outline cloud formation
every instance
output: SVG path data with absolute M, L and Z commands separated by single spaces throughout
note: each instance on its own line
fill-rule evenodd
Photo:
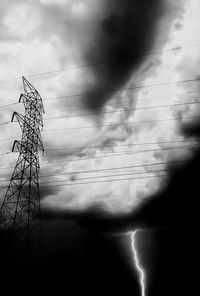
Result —
M 197 90 L 197 85 L 175 84 L 145 87 L 136 86 L 161 84 L 168 81 L 179 80 L 187 76 L 184 71 L 186 65 L 189 72 L 188 77 L 197 76 L 199 72 L 193 70 L 199 57 L 197 47 L 180 48 L 186 44 L 195 43 L 198 29 L 192 34 L 186 33 L 191 31 L 191 19 L 199 20 L 195 17 L 197 9 L 184 8 L 185 1 L 107 1 L 52 1 L 21 1 L 8 1 L 8 5 L 2 4 L 1 17 L 1 40 L 0 53 L 2 64 L 0 71 L 1 80 L 17 76 L 45 72 L 46 74 L 26 76 L 43 97 L 45 109 L 43 139 L 46 153 L 41 158 L 41 172 L 40 177 L 41 185 L 42 205 L 44 209 L 71 210 L 84 210 L 94 205 L 113 213 L 126 213 L 135 208 L 165 184 L 154 172 L 154 178 L 146 178 L 155 167 L 147 164 L 165 162 L 171 159 L 180 159 L 193 154 L 187 149 L 166 149 L 171 145 L 159 143 L 176 140 L 185 140 L 178 127 L 181 121 L 147 122 L 151 120 L 160 120 L 193 114 L 195 106 L 157 108 L 151 106 L 179 103 L 190 99 L 197 100 L 197 96 L 175 95 L 193 89 Z M 13 80 L 1 85 L 0 94 L 2 105 L 16 102 L 21 91 L 21 80 Z M 16 124 L 1 126 L 2 139 L 12 138 L 2 143 L 1 152 L 10 151 L 14 139 L 20 139 L 20 131 Z M 7 167 L 14 167 L 17 155 L 6 155 L 1 162 L 1 180 L 9 179 L 13 169 L 3 170 Z M 24 114 L 23 106 L 15 105 L 1 110 L 1 121 L 9 121 L 14 110 Z M 121 169 L 120 172 L 112 171 L 105 173 L 95 172 L 99 169 L 131 166 L 141 166 L 134 169 Z M 130 173 L 137 179 L 120 181 L 121 175 L 115 182 L 96 182 L 96 181 L 116 179 L 116 175 L 124 174 L 124 180 Z M 105 64 L 83 67 L 81 66 L 105 60 Z M 95 182 L 82 185 L 76 184 L 92 180 Z M 156 167 L 160 169 L 166 169 L 164 164 Z M 83 175 L 81 171 L 95 171 Z M 180 47 L 175 52 L 168 49 Z M 147 54 L 139 57 L 138 53 Z M 136 124 L 142 120 L 144 124 Z M 157 54 L 150 54 L 158 50 Z M 29 19 L 29 25 L 25 26 Z M 52 71 L 62 69 L 63 71 Z M 144 179 L 139 179 L 143 175 Z
M 152 0 L 148 1 L 132 1 L 128 0 L 122 1 L 118 0 L 116 1 L 110 0 L 112 1 L 104 1 L 104 10 L 106 15 L 94 29 L 91 35 L 87 49 L 85 51 L 85 57 L 88 63 L 94 63 L 97 61 L 105 62 L 104 66 L 94 67 L 92 71 L 94 76 L 94 82 L 85 89 L 87 94 L 84 98 L 84 102 L 91 110 L 100 109 L 112 96 L 114 92 L 115 92 L 126 83 L 131 73 L 135 72 L 145 58 L 145 54 L 149 53 L 153 46 L 158 33 L 159 22 L 168 10 L 165 1 Z

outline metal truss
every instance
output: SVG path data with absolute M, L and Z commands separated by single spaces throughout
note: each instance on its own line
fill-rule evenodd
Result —
M 44 109 L 42 99 L 36 89 L 23 77 L 22 77 L 24 93 L 20 95 L 19 102 L 23 102 L 25 109 L 25 115 L 22 115 L 16 112 L 13 113 L 12 120 L 16 119 L 22 130 L 22 134 L 21 141 L 14 140 L 12 151 L 19 151 L 19 156 L 15 167 L 4 199 L 0 211 L 0 222 L 4 228 L 11 230 L 16 244 L 23 252 L 25 256 L 29 256 L 29 254 L 34 247 L 37 250 L 42 249 L 42 228 L 40 204 L 39 185 L 39 181 L 38 177 L 39 171 L 39 151 L 44 151 L 41 135 L 41 131 L 43 127 L 43 117 Z

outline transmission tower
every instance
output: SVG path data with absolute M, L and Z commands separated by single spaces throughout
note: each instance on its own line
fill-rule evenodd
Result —
M 24 93 L 20 95 L 19 102 L 23 102 L 25 109 L 25 114 L 24 116 L 16 112 L 13 113 L 12 120 L 16 119 L 22 130 L 22 134 L 21 141 L 15 140 L 13 145 L 12 152 L 17 150 L 20 153 L 15 167 L 2 204 L 0 210 L 0 217 L 3 228 L 11 232 L 15 248 L 21 253 L 23 257 L 30 257 L 32 253 L 36 252 L 37 253 L 42 251 L 42 228 L 39 191 L 39 182 L 38 178 L 39 170 L 39 151 L 44 151 L 41 135 L 41 131 L 43 127 L 43 117 L 44 109 L 42 99 L 36 89 L 23 77 L 22 77 Z

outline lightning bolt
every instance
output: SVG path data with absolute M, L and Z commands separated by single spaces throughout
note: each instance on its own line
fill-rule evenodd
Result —
M 128 234 L 130 235 L 131 239 L 131 245 L 133 253 L 133 257 L 135 264 L 135 266 L 138 272 L 140 282 L 141 290 L 141 296 L 145 296 L 145 273 L 141 265 L 140 264 L 137 251 L 136 244 L 136 235 L 138 231 L 138 230 L 133 231 L 135 232 L 129 232 Z

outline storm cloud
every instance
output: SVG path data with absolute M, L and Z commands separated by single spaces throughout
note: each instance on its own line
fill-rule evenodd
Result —
M 94 78 L 93 83 L 88 83 L 83 100 L 85 105 L 90 109 L 95 110 L 101 109 L 117 90 L 124 86 L 134 71 L 136 71 L 145 59 L 147 54 L 154 48 L 155 41 L 158 37 L 160 21 L 167 16 L 168 18 L 164 34 L 169 30 L 169 26 L 173 17 L 169 15 L 171 8 L 170 1 L 156 0 L 112 0 L 110 1 L 104 1 L 105 16 L 93 31 L 90 37 L 90 41 L 87 49 L 84 54 L 88 63 L 94 64 L 98 61 L 103 61 L 91 70 Z
M 86 170 L 94 170 L 94 173 L 88 173 L 85 177 L 100 181 L 105 176 L 95 175 L 97 168 L 111 168 L 131 165 L 141 165 L 141 174 L 149 174 L 145 164 L 168 160 L 168 153 L 155 154 L 152 148 L 160 148 L 159 144 L 149 145 L 150 151 L 138 153 L 139 147 L 136 148 L 135 143 L 170 141 L 177 137 L 173 120 L 164 124 L 135 124 L 153 119 L 157 120 L 176 115 L 169 113 L 167 108 L 159 109 L 153 108 L 149 98 L 161 94 L 178 92 L 178 90 L 161 88 L 154 92 L 154 88 L 134 91 L 134 85 L 153 84 L 176 80 L 178 75 L 174 68 L 177 60 L 175 51 L 171 56 L 162 56 L 163 45 L 174 48 L 188 42 L 181 39 L 181 44 L 173 42 L 173 21 L 178 21 L 184 9 L 184 0 L 178 1 L 167 0 L 131 1 L 115 1 L 95 0 L 91 3 L 87 0 L 69 0 L 57 2 L 53 0 L 28 2 L 20 0 L 20 5 L 13 4 L 5 14 L 2 20 L 4 34 L 9 38 L 9 44 L 2 41 L 3 54 L 17 57 L 14 64 L 9 61 L 9 66 L 13 73 L 17 73 L 21 64 L 24 72 L 33 74 L 30 81 L 38 90 L 44 99 L 46 115 L 58 111 L 59 115 L 44 117 L 44 129 L 43 138 L 46 151 L 41 161 L 41 191 L 42 205 L 50 208 L 82 210 L 94 205 L 112 212 L 120 212 L 127 213 L 160 187 L 160 179 L 142 179 L 129 182 L 109 183 L 94 182 L 89 185 L 78 184 L 79 174 Z M 3 69 L 8 69 L 8 64 L 4 63 L 1 72 L 3 78 L 7 72 Z M 102 109 L 106 109 L 102 117 L 92 117 Z M 77 107 L 81 110 L 87 107 L 91 112 L 75 112 Z M 6 86 L 2 91 L 2 98 L 8 97 L 7 90 Z M 127 86 L 131 88 L 120 93 L 116 91 Z M 10 114 L 5 111 L 5 121 L 10 120 Z M 134 111 L 138 108 L 147 108 L 147 111 Z M 174 96 L 169 103 L 173 103 L 178 99 Z M 187 35 L 181 29 L 179 36 Z M 16 137 L 10 127 L 10 136 Z M 158 102 L 153 104 L 163 105 L 162 99 Z M 9 142 L 5 148 L 10 151 Z M 44 71 L 44 75 L 36 74 Z M 30 26 L 25 26 L 27 20 Z M 114 177 L 113 171 L 109 177 Z M 96 118 L 101 120 L 94 123 Z M 13 92 L 16 91 L 13 83 Z M 69 185 L 63 182 L 70 181 Z M 5 98 L 4 105 L 8 103 Z M 95 125 L 101 121 L 101 125 Z M 3 162 L 2 166 L 7 167 Z M 65 111 L 69 113 L 59 113 Z M 69 172 L 70 177 L 66 177 Z

